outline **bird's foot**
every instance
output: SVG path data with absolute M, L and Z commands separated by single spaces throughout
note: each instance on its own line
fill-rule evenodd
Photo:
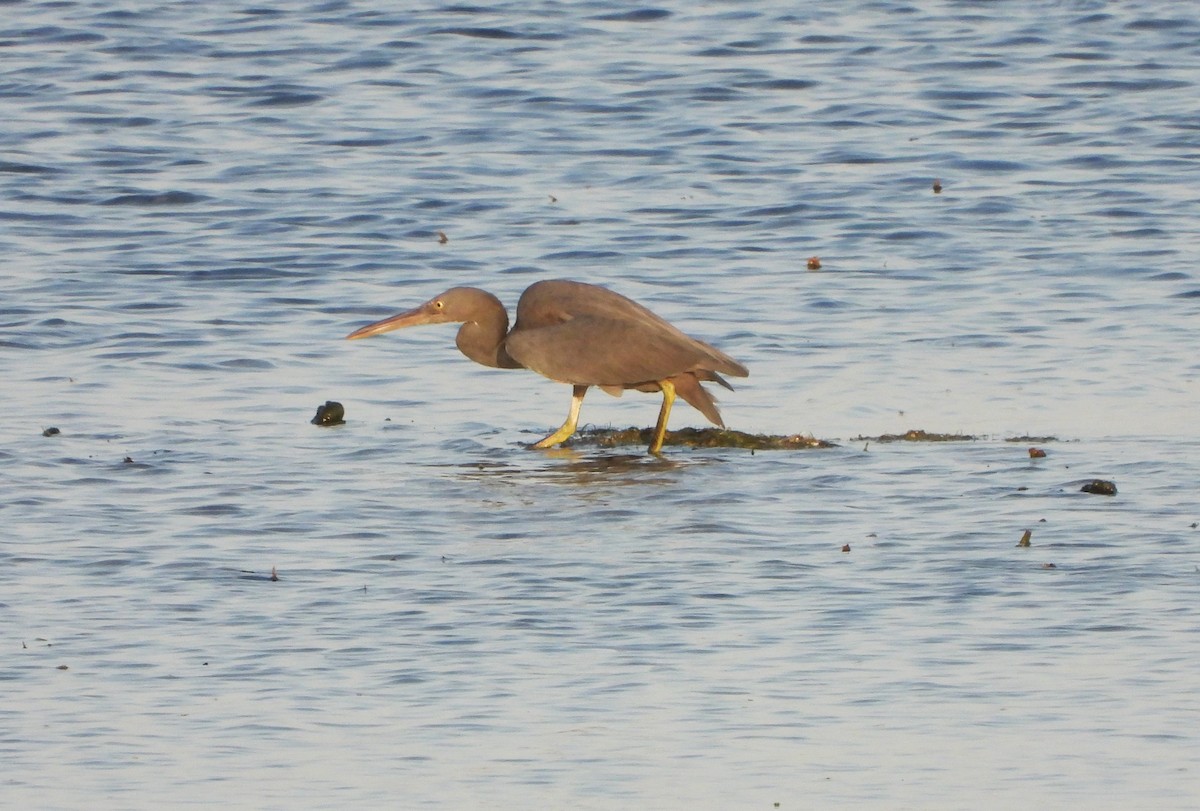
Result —
M 569 426 L 565 425 L 556 431 L 529 446 L 530 448 L 539 449 L 546 449 L 560 445 L 572 436 L 575 431 L 575 426 Z

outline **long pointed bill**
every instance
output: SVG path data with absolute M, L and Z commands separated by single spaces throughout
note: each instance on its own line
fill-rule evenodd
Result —
M 425 304 L 413 309 L 381 320 L 358 329 L 346 336 L 347 340 L 355 340 L 372 336 L 403 328 L 428 324 L 445 322 L 439 311 L 431 311 L 429 305 Z

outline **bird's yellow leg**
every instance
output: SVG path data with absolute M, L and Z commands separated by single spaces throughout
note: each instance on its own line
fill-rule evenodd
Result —
M 533 444 L 532 448 L 548 448 L 562 443 L 575 433 L 582 402 L 589 386 L 577 385 L 573 387 L 572 401 L 569 414 L 566 420 L 560 428 L 546 437 Z
M 674 384 L 667 380 L 661 380 L 659 384 L 663 394 L 663 400 L 653 438 L 648 451 L 651 455 L 659 455 L 663 444 L 669 415 L 676 395 Z

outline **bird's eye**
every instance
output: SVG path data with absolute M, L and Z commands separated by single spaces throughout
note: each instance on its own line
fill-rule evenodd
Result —
M 440 300 L 436 300 L 434 303 L 434 307 L 439 310 L 444 309 L 444 302 Z

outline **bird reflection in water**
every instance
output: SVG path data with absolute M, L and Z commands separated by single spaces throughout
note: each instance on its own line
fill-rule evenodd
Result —
M 599 454 L 571 448 L 548 449 L 545 455 L 552 463 L 515 464 L 488 462 L 453 465 L 462 479 L 499 484 L 512 484 L 524 486 L 532 482 L 590 488 L 595 486 L 616 487 L 675 484 L 678 480 L 677 473 L 686 466 L 697 464 L 707 464 L 709 460 L 693 457 L 680 461 L 657 455 L 648 457 L 642 454 Z

